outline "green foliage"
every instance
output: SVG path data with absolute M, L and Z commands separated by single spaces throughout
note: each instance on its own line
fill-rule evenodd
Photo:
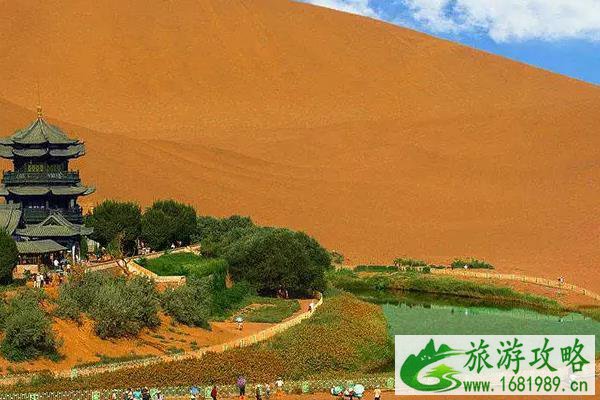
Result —
M 454 259 L 452 263 L 451 262 L 451 267 L 455 269 L 460 268 L 464 268 L 465 264 L 469 269 L 494 269 L 494 266 L 484 261 L 473 258 L 469 258 L 465 259 Z
M 207 276 L 217 271 L 227 271 L 227 262 L 222 259 L 210 259 L 199 256 L 192 253 L 183 252 L 179 253 L 166 254 L 154 259 L 139 261 L 140 265 L 160 276 L 193 276 L 200 277 Z
M 377 265 L 358 265 L 354 270 L 354 271 L 359 272 L 369 272 L 386 273 L 397 272 L 398 270 L 399 269 L 395 266 Z
M 207 329 L 211 329 L 208 320 L 211 312 L 212 294 L 212 278 L 203 278 L 203 279 L 191 277 L 185 285 L 172 289 L 166 290 L 161 296 L 161 303 L 164 311 L 178 322 L 186 325 L 201 327 Z
M 23 361 L 56 354 L 58 345 L 51 327 L 51 319 L 44 311 L 40 305 L 42 297 L 38 291 L 28 290 L 18 295 L 14 298 L 10 302 L 4 323 L 4 337 L 0 346 L 2 354 L 10 361 Z
M 142 218 L 142 236 L 146 243 L 154 250 L 163 250 L 168 248 L 171 244 L 179 242 L 186 245 L 190 243 L 197 230 L 196 223 L 196 213 L 194 207 L 171 200 L 156 201 L 150 208 L 148 208 L 145 212 Z
M 133 254 L 136 248 L 136 241 L 141 233 L 141 210 L 139 205 L 131 202 L 120 202 L 112 200 L 107 200 L 95 207 L 92 214 L 86 216 L 86 224 L 94 228 L 91 238 L 106 247 L 112 242 L 121 234 L 123 248 L 126 254 Z
M 158 317 L 159 299 L 154 282 L 144 277 L 137 276 L 129 280 L 114 277 L 101 273 L 90 273 L 84 275 L 81 279 L 69 282 L 61 287 L 57 301 L 58 307 L 56 311 L 56 316 L 80 321 L 82 313 L 87 313 L 95 322 L 95 330 L 98 336 L 105 338 L 129 336 L 136 336 L 143 327 L 153 328 L 161 324 Z
M 394 260 L 394 265 L 399 266 L 404 266 L 415 267 L 426 266 L 427 264 L 425 261 L 416 259 L 406 258 L 398 258 Z
M 267 323 L 278 323 L 290 317 L 295 313 L 300 310 L 300 303 L 296 300 L 291 300 L 275 298 L 253 297 L 248 297 L 246 303 L 254 305 L 253 307 L 245 310 L 241 313 L 237 314 L 243 316 L 244 320 L 248 322 Z
M 230 288 L 226 288 L 223 281 L 215 274 L 213 281 L 213 290 L 211 310 L 212 316 L 218 319 L 222 319 L 231 315 L 233 311 L 239 308 L 247 298 L 255 293 L 254 289 L 248 282 L 239 282 Z M 222 288 L 219 282 L 223 282 Z
M 328 252 L 324 249 L 313 239 L 301 232 L 295 232 L 285 229 L 263 228 L 253 231 L 231 244 L 227 250 L 225 257 L 229 264 L 232 277 L 237 281 L 247 281 L 256 288 L 260 294 L 273 294 L 281 287 L 287 289 L 291 294 L 300 295 L 308 294 L 312 290 L 324 290 L 326 285 L 324 273 L 331 268 L 331 260 Z
M 14 268 L 18 262 L 18 253 L 16 244 L 12 237 L 6 233 L 3 229 L 0 229 L 0 283 L 7 284 L 12 281 L 12 273 Z
M 333 263 L 339 265 L 343 264 L 345 260 L 345 256 L 341 253 L 337 251 L 334 250 L 330 252 L 330 254 Z
M 249 217 L 244 217 L 235 215 L 227 218 L 220 219 L 207 216 L 198 217 L 198 230 L 197 228 L 198 239 L 202 246 L 202 251 L 203 255 L 211 257 L 220 257 L 224 255 L 228 247 L 243 236 L 256 229 L 258 229 Z

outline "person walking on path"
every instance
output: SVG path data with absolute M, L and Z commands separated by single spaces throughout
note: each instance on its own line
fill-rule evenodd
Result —
M 381 400 L 381 390 L 379 386 L 377 386 L 374 391 L 374 400 Z
M 245 377 L 244 377 L 240 375 L 238 378 L 236 383 L 239 390 L 239 396 L 240 400 L 244 400 L 245 398 L 246 381 Z
M 256 400 L 262 400 L 262 386 L 261 384 L 257 384 L 255 388 L 255 394 Z
M 270 400 L 271 391 L 271 387 L 269 383 L 266 383 L 265 386 L 265 400 Z
M 279 376 L 275 383 L 276 387 L 276 393 L 277 397 L 281 397 L 283 393 L 283 387 L 284 383 L 282 378 L 280 377 Z
M 213 385 L 213 387 L 210 393 L 212 400 L 217 400 L 218 393 L 217 386 L 215 385 Z

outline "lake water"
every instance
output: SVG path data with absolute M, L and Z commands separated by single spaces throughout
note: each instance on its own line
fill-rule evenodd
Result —
M 381 304 L 389 325 L 390 335 L 414 334 L 449 335 L 469 334 L 506 335 L 514 334 L 525 335 L 529 334 L 534 335 L 542 334 L 553 335 L 569 334 L 590 335 L 596 335 L 596 350 L 600 352 L 600 322 L 585 317 L 579 314 L 555 315 L 549 315 L 534 311 L 516 308 L 500 308 L 480 302 L 474 302 L 460 298 L 454 298 L 446 296 L 424 295 L 418 295 L 399 293 L 364 292 L 359 294 L 360 298 Z

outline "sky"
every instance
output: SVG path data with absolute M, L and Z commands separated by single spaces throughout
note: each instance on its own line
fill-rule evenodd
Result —
M 600 0 L 299 0 L 305 2 L 378 19 L 447 39 L 572 77 L 600 85 Z

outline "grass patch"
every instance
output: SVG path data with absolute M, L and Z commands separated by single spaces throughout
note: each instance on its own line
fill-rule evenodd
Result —
M 100 358 L 100 360 L 91 362 L 81 363 L 76 364 L 73 368 L 81 368 L 92 367 L 111 364 L 132 361 L 139 360 L 154 357 L 150 355 L 137 355 L 133 354 L 129 355 L 113 357 L 102 354 L 96 354 L 96 356 Z
M 300 310 L 300 303 L 296 300 L 292 300 L 273 298 L 257 297 L 253 296 L 244 301 L 248 304 L 255 304 L 260 306 L 258 307 L 247 310 L 237 315 L 242 315 L 245 321 L 249 322 L 266 323 L 278 323 L 292 316 L 296 312 Z
M 399 269 L 395 266 L 377 265 L 359 265 L 353 270 L 356 272 L 367 272 L 382 273 L 386 273 L 397 272 L 398 270 Z
M 578 312 L 585 316 L 600 322 L 600 307 L 582 307 L 578 309 Z
M 154 259 L 139 259 L 138 263 L 144 267 L 160 276 L 187 276 L 204 277 L 213 274 L 213 273 L 227 268 L 226 260 L 220 259 L 205 258 L 192 253 L 172 253 L 166 254 Z

